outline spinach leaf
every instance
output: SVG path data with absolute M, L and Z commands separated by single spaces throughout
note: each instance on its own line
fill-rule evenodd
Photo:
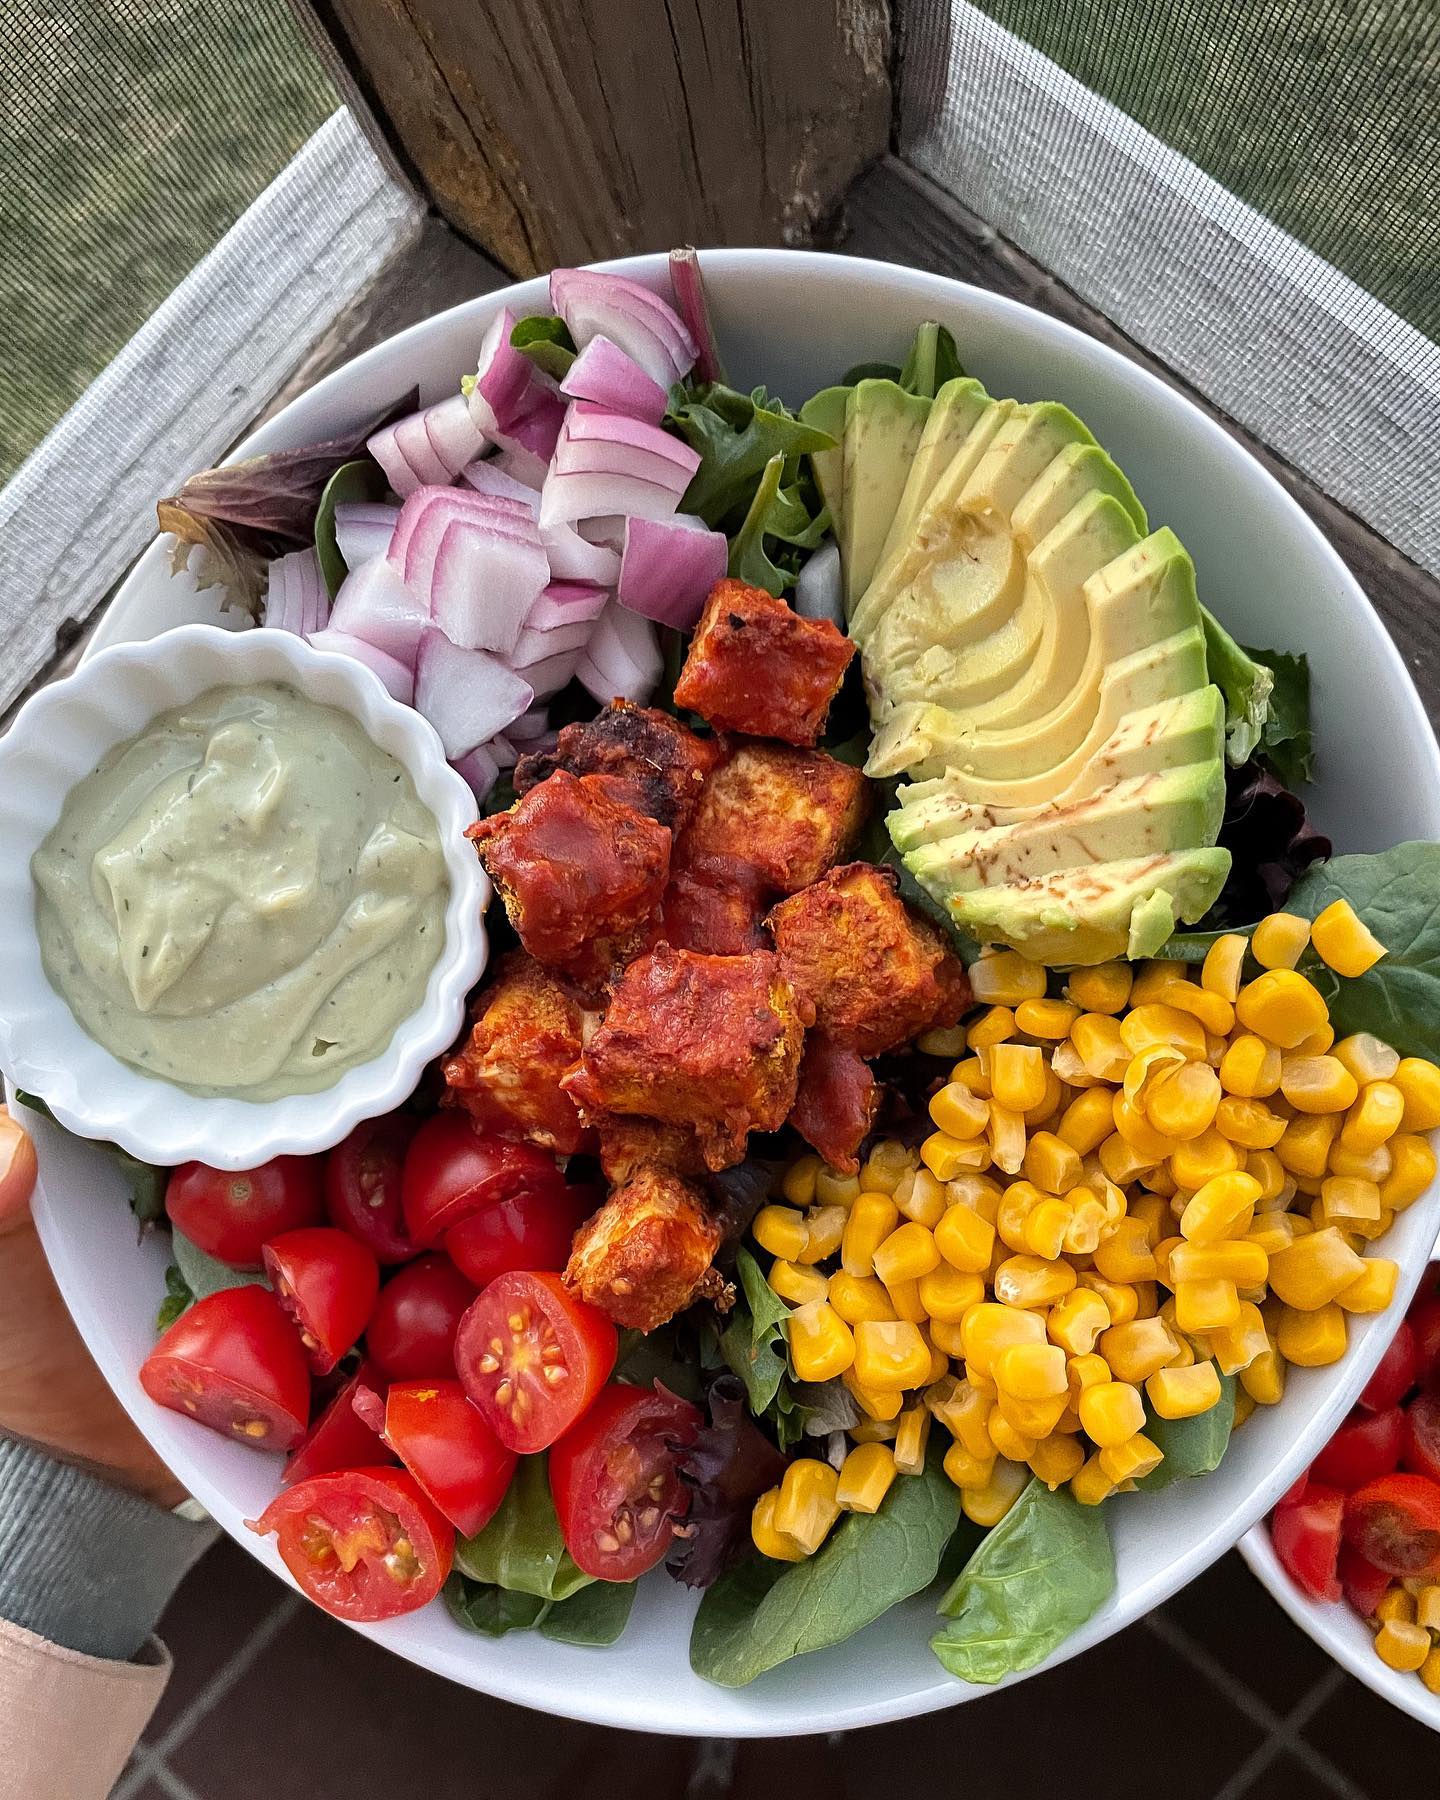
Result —
M 1167 1421 L 1151 1415 L 1147 1420 L 1144 1433 L 1164 1452 L 1164 1460 L 1148 1475 L 1136 1481 L 1137 1488 L 1148 1492 L 1162 1489 L 1175 1480 L 1206 1474 L 1218 1467 L 1228 1447 L 1234 1422 L 1236 1379 L 1223 1376 L 1221 1399 L 1209 1411 L 1191 1418 Z
M 1258 750 L 1272 765 L 1287 788 L 1293 789 L 1313 779 L 1314 739 L 1310 723 L 1310 677 L 1307 656 L 1265 649 L 1252 649 L 1245 653 L 1271 670 L 1274 680 Z
M 814 1558 L 784 1566 L 753 1557 L 708 1589 L 697 1613 L 690 1644 L 691 1667 L 702 1677 L 723 1686 L 742 1686 L 789 1658 L 840 1643 L 903 1600 L 933 1582 L 943 1553 L 960 1517 L 959 1494 L 943 1473 L 937 1446 L 921 1475 L 897 1479 L 877 1513 L 846 1515 Z
M 1260 742 L 1268 716 L 1275 676 L 1269 668 L 1253 659 L 1203 605 L 1201 611 L 1210 681 L 1220 688 L 1226 702 L 1226 760 L 1237 767 L 1250 759 Z
M 196 1298 L 176 1263 L 172 1262 L 165 1271 L 166 1296 L 157 1313 L 156 1328 L 162 1332 L 175 1322 Z
M 538 1625 L 541 1635 L 556 1641 L 591 1647 L 601 1647 L 614 1643 L 623 1633 L 632 1608 L 636 1590 L 635 1583 L 594 1581 L 565 1600 L 551 1605 Z
M 627 1329 L 620 1332 L 619 1351 L 611 1379 L 648 1389 L 658 1380 L 671 1392 L 693 1402 L 700 1400 L 702 1388 L 699 1373 L 693 1358 L 683 1354 L 673 1322 L 648 1333 Z
M 741 1289 L 719 1344 L 726 1363 L 744 1384 L 752 1413 L 763 1414 L 772 1406 L 787 1376 L 787 1305 L 769 1286 L 751 1253 L 742 1246 L 737 1252 L 736 1269 Z
M 498 1638 L 513 1630 L 531 1628 L 541 1623 L 552 1610 L 551 1602 L 537 1596 L 471 1580 L 455 1572 L 445 1583 L 443 1596 L 447 1609 L 455 1620 L 467 1629 L 480 1634 Z
M 965 372 L 959 358 L 953 334 L 935 321 L 925 321 L 917 330 L 904 366 L 896 378 L 900 386 L 908 392 L 933 399 L 945 382 L 963 377 Z
M 328 594 L 332 602 L 349 570 L 336 542 L 334 516 L 336 505 L 382 500 L 389 486 L 384 475 L 373 461 L 366 458 L 345 463 L 331 476 L 321 495 L 315 521 L 315 547 Z
M 941 1602 L 939 1611 L 948 1621 L 930 1642 L 943 1667 L 960 1679 L 987 1685 L 1042 1661 L 1109 1598 L 1115 1586 L 1114 1558 L 1101 1508 L 1081 1506 L 1064 1488 L 1053 1492 L 1033 1479 L 1004 1519 L 990 1531 Z
M 813 520 L 796 487 L 781 488 L 785 458 L 777 453 L 767 464 L 741 526 L 731 541 L 727 573 L 733 578 L 763 589 L 778 598 L 794 585 L 801 559 L 787 557 L 778 564 L 766 549 L 767 537 L 807 550 L 815 548 L 829 529 L 829 514 L 823 507 Z
M 455 1566 L 469 1579 L 549 1601 L 566 1600 L 593 1579 L 579 1570 L 565 1549 L 548 1486 L 547 1459 L 542 1455 L 521 1457 L 504 1500 L 488 1524 L 476 1536 L 456 1541 Z
M 229 1267 L 202 1250 L 177 1229 L 172 1231 L 172 1254 L 175 1267 L 193 1299 L 198 1300 L 220 1291 L 245 1285 L 270 1286 L 263 1272 L 239 1270 Z
M 169 1170 L 147 1165 L 116 1144 L 97 1140 L 94 1145 L 111 1156 L 128 1184 L 130 1208 L 139 1225 L 141 1236 L 165 1218 L 164 1202 Z M 65 1131 L 47 1104 L 39 1097 L 17 1090 L 16 1102 L 47 1120 L 58 1130 Z
M 665 422 L 702 455 L 702 461 L 684 495 L 680 510 L 701 516 L 710 527 L 718 529 L 731 513 L 742 516 L 768 463 L 777 455 L 784 458 L 786 485 L 799 479 L 801 454 L 835 448 L 833 437 L 801 422 L 761 386 L 746 395 L 719 383 L 708 383 L 689 391 L 679 386 L 672 389 Z
M 560 382 L 568 372 L 578 355 L 577 347 L 565 322 L 557 316 L 535 315 L 520 320 L 511 331 L 511 346 L 521 351 L 545 374 Z

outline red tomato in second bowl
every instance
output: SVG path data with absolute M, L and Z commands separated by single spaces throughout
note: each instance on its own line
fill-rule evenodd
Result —
M 1316 1482 L 1350 1492 L 1393 1471 L 1399 1464 L 1406 1433 L 1404 1413 L 1396 1406 L 1383 1411 L 1367 1413 L 1358 1410 L 1340 1426 L 1311 1466 L 1310 1474 Z
M 612 1371 L 619 1348 L 615 1325 L 596 1308 L 568 1293 L 557 1273 L 515 1271 L 493 1280 L 466 1313 L 455 1343 L 455 1366 L 465 1389 L 503 1444 L 522 1455 L 546 1449 L 565 1433 L 585 1411 Z
M 592 1186 L 562 1184 L 534 1188 L 487 1204 L 449 1228 L 444 1237 L 444 1251 L 467 1278 L 481 1288 L 501 1274 L 516 1270 L 563 1271 L 569 1259 L 571 1242 L 576 1229 L 600 1204 L 603 1196 Z
M 1397 1578 L 1440 1576 L 1440 1484 L 1416 1473 L 1394 1473 L 1369 1484 L 1346 1497 L 1344 1520 L 1345 1537 L 1373 1566 Z
M 248 1285 L 221 1290 L 195 1302 L 163 1333 L 140 1368 L 139 1379 L 149 1398 L 234 1440 L 262 1450 L 289 1450 L 305 1435 L 310 1403 L 310 1375 L 300 1338 L 273 1295 L 261 1286 Z
M 564 1188 L 564 1177 L 552 1155 L 534 1144 L 513 1142 L 477 1130 L 467 1114 L 450 1109 L 428 1120 L 417 1134 L 405 1159 L 402 1188 L 406 1223 L 416 1243 L 426 1247 L 439 1241 L 451 1226 L 492 1203 L 533 1190 L 549 1191 Z

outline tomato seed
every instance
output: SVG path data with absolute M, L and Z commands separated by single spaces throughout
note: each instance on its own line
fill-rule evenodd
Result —
M 492 1352 L 486 1352 L 480 1359 L 479 1367 L 481 1372 L 489 1374 L 496 1372 L 500 1366 L 500 1357 Z
M 518 1310 L 508 1316 L 507 1322 L 512 1332 L 518 1333 L 527 1329 L 531 1320 L 531 1313 L 528 1306 L 521 1306 Z
M 628 1544 L 632 1541 L 634 1533 L 631 1518 L 627 1509 L 622 1509 L 616 1513 L 613 1521 L 614 1529 L 616 1535 L 622 1544 Z
M 650 1507 L 643 1510 L 638 1516 L 638 1522 L 643 1530 L 652 1530 L 658 1522 L 661 1510 L 657 1507 Z
M 508 1378 L 498 1383 L 495 1397 L 498 1404 L 504 1408 L 509 1408 L 514 1398 L 515 1390 L 512 1382 Z
M 621 1547 L 619 1538 L 609 1532 L 601 1531 L 595 1534 L 595 1543 L 601 1551 L 607 1554 L 616 1554 Z
M 568 1371 L 564 1366 L 553 1364 L 543 1369 L 543 1378 L 548 1386 L 557 1387 L 567 1379 Z

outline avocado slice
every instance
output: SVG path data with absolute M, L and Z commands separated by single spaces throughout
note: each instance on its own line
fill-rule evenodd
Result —
M 993 403 L 980 382 L 964 376 L 943 384 L 935 396 L 895 516 L 883 547 L 879 566 L 883 566 L 895 550 L 908 544 L 912 531 L 938 479 L 955 457 L 981 415 Z
M 839 535 L 845 579 L 846 604 L 848 609 L 869 584 L 905 486 L 933 401 L 928 397 L 909 393 L 892 380 L 866 379 L 856 384 L 847 398 L 844 440 L 844 498 Z
M 842 385 L 824 389 L 814 395 L 801 407 L 799 415 L 801 422 L 824 432 L 835 440 L 834 449 L 810 452 L 811 465 L 821 497 L 830 513 L 832 525 L 838 539 L 841 533 L 844 508 L 844 444 L 846 407 L 852 388 Z

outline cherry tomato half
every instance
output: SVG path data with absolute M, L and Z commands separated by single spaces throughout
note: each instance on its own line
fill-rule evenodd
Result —
M 324 1473 L 385 1462 L 390 1454 L 377 1432 L 358 1415 L 353 1404 L 356 1393 L 383 1379 L 372 1365 L 367 1363 L 340 1388 L 320 1414 L 285 1464 L 280 1480 L 287 1486 Z
M 233 1268 L 260 1269 L 263 1245 L 276 1235 L 320 1222 L 324 1213 L 318 1160 L 297 1156 L 281 1156 L 249 1172 L 218 1170 L 197 1162 L 182 1164 L 172 1174 L 167 1185 L 166 1210 L 172 1224 L 203 1251 Z
M 697 1407 L 658 1387 L 653 1390 L 615 1384 L 604 1388 L 578 1422 L 552 1446 L 549 1461 L 549 1483 L 565 1545 L 580 1569 L 598 1579 L 622 1582 L 634 1579 L 660 1561 L 674 1541 L 673 1523 L 687 1514 L 691 1496 L 678 1471 L 676 1450 L 693 1442 L 703 1420 Z
M 289 1450 L 305 1435 L 310 1399 L 310 1376 L 300 1338 L 274 1296 L 261 1286 L 247 1285 L 221 1290 L 197 1301 L 164 1332 L 140 1368 L 140 1383 L 151 1399 L 232 1438 L 262 1450 Z
M 332 1224 L 346 1231 L 370 1249 L 382 1265 L 396 1265 L 410 1261 L 420 1250 L 406 1231 L 401 1192 L 404 1159 L 419 1122 L 403 1113 L 363 1122 L 329 1154 L 325 1171 L 326 1208 Z
M 279 1554 L 304 1593 L 332 1615 L 354 1622 L 378 1621 L 414 1611 L 437 1594 L 453 1566 L 454 1530 L 406 1471 L 382 1465 L 320 1475 L 294 1485 L 271 1502 L 258 1521 L 246 1521 L 259 1535 L 277 1534 Z
M 1397 1406 L 1381 1412 L 1355 1412 L 1342 1424 L 1311 1466 L 1311 1477 L 1321 1483 L 1349 1493 L 1398 1468 L 1405 1439 L 1405 1416 Z
M 326 1375 L 357 1341 L 367 1324 L 379 1290 L 379 1268 L 373 1253 L 342 1230 L 320 1226 L 282 1234 L 263 1247 L 264 1266 L 278 1300 L 297 1326 L 313 1372 Z
M 515 1454 L 504 1447 L 466 1395 L 458 1380 L 396 1383 L 390 1387 L 385 1404 L 385 1439 L 432 1501 L 464 1537 L 474 1536 L 491 1519 L 504 1497 L 518 1460 Z
M 564 1185 L 539 1187 L 491 1202 L 446 1230 L 443 1248 L 462 1273 L 481 1288 L 499 1275 L 514 1270 L 563 1270 L 569 1260 L 571 1241 L 578 1226 L 600 1206 L 603 1196 L 594 1186 Z
M 382 1287 L 371 1314 L 365 1342 L 369 1354 L 389 1378 L 398 1380 L 452 1377 L 455 1373 L 454 1339 L 462 1317 L 475 1298 L 475 1290 L 442 1255 L 434 1254 L 423 1257 L 396 1272 Z
M 1357 1405 L 1367 1411 L 1384 1411 L 1398 1404 L 1416 1381 L 1420 1373 L 1419 1349 L 1416 1333 L 1410 1322 L 1404 1321 L 1400 1326 L 1375 1371 L 1360 1396 Z
M 564 1188 L 564 1177 L 551 1154 L 530 1143 L 513 1143 L 476 1130 L 466 1113 L 453 1110 L 439 1113 L 422 1126 L 411 1145 L 404 1164 L 402 1186 L 405 1219 L 413 1240 L 423 1248 L 437 1243 L 450 1227 L 490 1204 L 533 1190 L 557 1192 Z
M 1406 1470 L 1426 1476 L 1440 1484 L 1440 1395 L 1424 1392 L 1412 1402 L 1405 1415 L 1405 1441 L 1400 1460 Z
M 514 1271 L 493 1280 L 465 1314 L 455 1345 L 456 1368 L 463 1385 L 502 1443 L 521 1454 L 544 1450 L 562 1436 L 587 1408 L 612 1371 L 619 1347 L 615 1327 L 600 1310 L 571 1295 L 555 1273 Z
M 1301 1499 L 1278 1506 L 1271 1519 L 1271 1539 L 1278 1559 L 1302 1591 L 1313 1599 L 1331 1601 L 1341 1598 L 1341 1587 L 1336 1575 L 1346 1497 L 1337 1489 L 1328 1488 L 1311 1481 Z
M 1395 1577 L 1430 1577 L 1440 1574 L 1440 1484 L 1416 1473 L 1389 1474 L 1349 1495 L 1345 1502 L 1344 1536 L 1371 1564 Z
M 1412 1306 L 1402 1330 L 1413 1332 L 1415 1341 L 1416 1377 L 1432 1385 L 1440 1378 L 1440 1296 L 1431 1295 Z
M 1373 1617 L 1377 1606 L 1391 1585 L 1391 1577 L 1371 1564 L 1350 1544 L 1342 1542 L 1338 1562 L 1338 1575 L 1345 1599 L 1364 1619 Z

